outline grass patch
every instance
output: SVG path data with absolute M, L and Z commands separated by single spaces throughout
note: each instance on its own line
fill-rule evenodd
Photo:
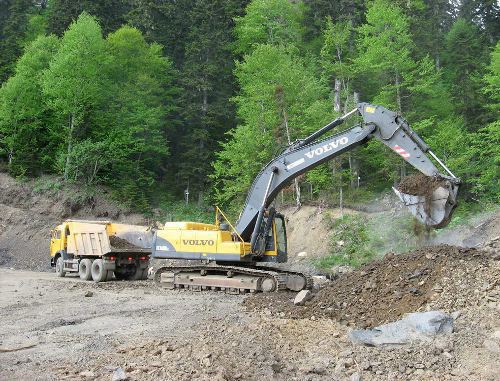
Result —
M 369 261 L 373 258 L 373 252 L 370 251 L 367 244 L 369 237 L 368 226 L 365 219 L 360 215 L 345 215 L 344 217 L 335 219 L 326 218 L 333 232 L 330 238 L 331 242 L 331 251 L 330 255 L 314 260 L 313 264 L 321 269 L 328 270 L 337 265 L 348 265 L 357 267 Z
M 35 180 L 33 188 L 34 193 L 45 193 L 50 192 L 48 193 L 56 192 L 62 190 L 63 186 L 63 181 L 60 179 L 56 178 L 40 177 Z
M 162 222 L 169 221 L 188 221 L 204 223 L 214 223 L 215 212 L 210 208 L 199 206 L 196 204 L 187 204 L 182 201 L 166 201 L 160 204 L 160 217 Z

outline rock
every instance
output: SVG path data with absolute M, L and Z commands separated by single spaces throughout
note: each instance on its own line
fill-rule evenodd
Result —
M 496 353 L 500 353 L 500 346 L 495 341 L 486 339 L 483 343 L 483 346 L 488 350 L 491 352 Z
M 461 311 L 457 310 L 458 311 L 453 311 L 455 312 L 451 313 L 451 315 L 454 320 L 458 319 L 461 315 Z
M 296 255 L 299 257 L 305 257 L 307 256 L 307 252 L 303 251 L 301 252 L 300 252 Z
M 124 381 L 128 379 L 128 377 L 125 372 L 121 367 L 119 367 L 113 372 L 112 381 Z
M 439 311 L 431 311 L 427 312 L 421 312 L 408 314 L 403 319 L 376 327 L 373 329 L 351 331 L 348 336 L 353 343 L 372 346 L 397 345 L 406 344 L 416 341 L 428 341 L 437 335 L 448 334 L 453 331 L 453 318 L 449 315 Z
M 206 367 L 210 367 L 212 365 L 212 361 L 210 357 L 205 357 L 201 360 L 201 364 Z
M 93 296 L 93 292 L 92 291 L 89 291 L 85 292 L 84 296 L 87 297 L 91 297 Z
M 302 305 L 313 297 L 311 291 L 309 290 L 301 290 L 296 296 L 294 300 L 294 304 L 297 305 Z
M 350 381 L 362 381 L 361 375 L 357 372 L 356 372 L 352 374 L 349 380 Z
M 83 377 L 90 378 L 94 378 L 95 376 L 95 374 L 91 371 L 82 371 L 84 372 L 80 372 L 79 375 Z

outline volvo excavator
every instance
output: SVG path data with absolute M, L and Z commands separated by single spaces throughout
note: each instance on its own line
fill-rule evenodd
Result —
M 233 226 L 220 209 L 216 208 L 215 224 L 188 222 L 167 222 L 162 229 L 156 231 L 152 247 L 152 257 L 157 259 L 196 260 L 192 265 L 167 265 L 158 268 L 154 274 L 155 281 L 165 288 L 187 288 L 193 290 L 221 290 L 229 293 L 270 292 L 289 289 L 296 291 L 311 288 L 313 279 L 304 273 L 274 268 L 268 264 L 287 262 L 287 242 L 284 216 L 275 210 L 273 202 L 280 191 L 290 184 L 291 180 L 315 167 L 375 138 L 401 156 L 405 161 L 423 174 L 433 178 L 441 184 L 432 192 L 431 198 L 421 195 L 410 195 L 393 188 L 397 195 L 419 221 L 428 226 L 439 228 L 446 226 L 457 203 L 457 197 L 460 181 L 431 150 L 429 146 L 411 128 L 402 116 L 381 106 L 361 102 L 357 108 L 338 118 L 304 139 L 294 142 L 264 167 L 254 180 L 237 223 Z M 356 113 L 361 116 L 362 122 L 358 125 L 322 139 L 318 139 Z M 440 173 L 434 162 L 447 173 Z

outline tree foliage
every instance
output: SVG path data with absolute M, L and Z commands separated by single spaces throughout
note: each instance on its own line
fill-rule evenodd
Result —
M 416 0 L 337 0 L 213 0 L 159 1 L 145 0 L 82 1 L 56 0 L 36 2 L 25 0 L 0 0 L 0 114 L 0 164 L 16 176 L 37 176 L 44 173 L 57 173 L 71 182 L 108 185 L 119 200 L 142 210 L 153 205 L 175 205 L 186 188 L 197 202 L 229 202 L 237 209 L 259 169 L 291 142 L 309 134 L 337 116 L 354 108 L 359 100 L 379 104 L 400 112 L 463 181 L 463 198 L 498 200 L 500 71 L 498 2 L 487 0 Z M 345 195 L 358 194 L 358 189 L 383 190 L 406 174 L 410 168 L 397 156 L 374 141 L 308 173 L 300 180 L 315 197 L 335 203 L 342 188 Z M 296 181 L 295 193 L 301 188 Z

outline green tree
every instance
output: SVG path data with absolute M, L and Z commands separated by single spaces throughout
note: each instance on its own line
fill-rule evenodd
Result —
M 244 62 L 237 65 L 236 73 L 241 89 L 240 93 L 234 98 L 238 111 L 238 116 L 242 123 L 229 133 L 230 140 L 223 144 L 223 148 L 217 155 L 217 160 L 214 164 L 217 196 L 218 201 L 224 203 L 235 199 L 241 201 L 256 175 L 265 163 L 280 152 L 291 141 L 310 133 L 326 122 L 331 116 L 326 87 L 309 72 L 301 59 L 289 52 L 287 48 L 263 44 L 256 46 L 253 52 L 245 57 Z
M 446 45 L 444 55 L 444 67 L 446 79 L 450 86 L 454 105 L 457 112 L 466 120 L 468 128 L 472 130 L 477 129 L 484 121 L 483 103 L 486 104 L 482 91 L 483 84 L 482 80 L 488 60 L 488 49 L 482 35 L 476 26 L 462 19 L 458 19 L 453 25 L 450 31 L 446 36 Z
M 51 60 L 56 53 L 60 42 L 53 36 L 47 37 L 41 36 L 28 46 L 24 54 L 17 63 L 14 74 L 2 87 L 0 91 L 0 148 L 8 158 L 9 168 L 13 175 L 35 175 L 41 172 L 49 172 L 55 170 L 55 159 L 61 147 L 61 131 L 59 127 L 61 121 L 55 113 L 49 108 L 42 90 L 42 76 L 43 70 L 47 69 Z
M 6 80 L 13 71 L 16 60 L 22 55 L 23 41 L 27 28 L 29 15 L 33 8 L 33 2 L 30 0 L 3 0 L 0 7 L 3 8 L 0 14 L 0 45 L 0 83 Z
M 43 90 L 49 100 L 51 107 L 62 115 L 65 115 L 68 121 L 67 146 L 67 153 L 64 168 L 64 178 L 68 180 L 71 161 L 71 154 L 73 143 L 76 137 L 80 133 L 79 129 L 90 109 L 98 105 L 103 93 L 106 84 L 102 75 L 102 68 L 106 65 L 105 45 L 99 25 L 95 18 L 85 13 L 77 19 L 64 34 L 61 40 L 61 46 L 44 72 L 43 79 Z
M 105 35 L 117 29 L 121 26 L 126 23 L 125 16 L 131 9 L 129 0 L 85 0 L 81 1 L 63 0 L 51 0 L 49 4 L 48 25 L 48 29 L 49 33 L 54 33 L 61 36 L 66 30 L 80 15 L 84 11 L 95 17 L 99 23 Z
M 147 43 L 139 30 L 125 26 L 110 34 L 107 39 L 107 48 L 109 55 L 109 61 L 107 71 L 110 80 L 104 105 L 106 111 L 99 113 L 95 120 L 97 124 L 107 126 L 106 130 L 96 129 L 93 135 L 95 140 L 107 141 L 112 159 L 103 167 L 102 176 L 112 185 L 121 199 L 130 202 L 140 202 L 144 208 L 153 191 L 153 185 L 164 174 L 168 151 L 167 136 L 170 130 L 167 121 L 170 113 L 174 112 L 177 107 L 173 97 L 177 95 L 174 86 L 175 72 L 171 61 L 163 57 L 161 46 Z M 143 187 L 146 183 L 150 187 Z
M 498 42 L 495 48 L 491 54 L 491 61 L 484 79 L 487 84 L 484 90 L 486 94 L 490 97 L 491 101 L 489 106 L 495 114 L 493 115 L 497 117 L 500 112 L 500 42 Z
M 302 2 L 291 2 L 287 0 L 252 0 L 246 8 L 246 12 L 245 16 L 236 18 L 235 34 L 239 37 L 236 46 L 236 51 L 242 53 L 248 53 L 259 44 L 264 43 L 274 45 L 300 45 L 302 37 L 302 30 L 303 8 Z

